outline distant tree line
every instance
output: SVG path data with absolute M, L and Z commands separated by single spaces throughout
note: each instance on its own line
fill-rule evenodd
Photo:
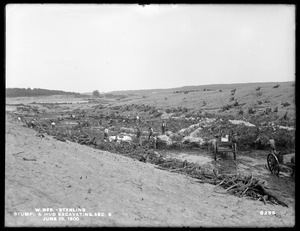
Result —
M 107 93 L 105 94 L 105 98 L 126 98 L 126 95 L 117 94 L 113 94 Z
M 78 96 L 81 94 L 74 92 L 67 92 L 60 90 L 51 90 L 36 88 L 33 89 L 29 88 L 6 88 L 6 97 L 20 97 L 41 96 L 60 95 L 73 95 Z

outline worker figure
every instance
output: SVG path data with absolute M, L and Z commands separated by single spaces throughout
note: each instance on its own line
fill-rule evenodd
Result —
M 105 127 L 104 132 L 104 140 L 106 143 L 108 136 L 108 129 L 109 128 Z
M 162 123 L 161 129 L 162 127 L 162 133 L 164 136 L 165 133 L 166 125 L 164 121 Z
M 118 135 L 116 135 L 114 141 L 114 142 L 118 142 Z
M 229 134 L 229 142 L 230 140 L 231 144 L 233 144 L 237 143 L 237 138 L 238 140 L 237 135 L 232 128 Z
M 149 142 L 152 135 L 153 137 L 153 128 L 151 127 L 149 127 L 149 135 L 148 140 Z
M 157 137 L 155 136 L 153 136 L 153 141 L 154 149 L 158 148 L 157 147 Z
M 269 139 L 269 144 L 273 153 L 276 153 L 276 149 L 275 140 L 273 139 Z
M 55 126 L 55 122 L 51 120 L 50 119 L 51 125 L 51 127 L 54 128 Z
M 137 128 L 137 137 L 139 146 L 142 146 L 141 137 L 141 132 L 139 128 Z
M 31 127 L 29 128 L 34 128 L 36 125 L 34 120 L 31 120 L 29 126 Z

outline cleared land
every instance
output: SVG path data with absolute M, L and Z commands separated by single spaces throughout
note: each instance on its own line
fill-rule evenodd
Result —
M 251 101 L 257 92 L 254 85 L 242 88 L 231 86 L 214 91 L 196 91 L 185 93 L 163 92 L 127 95 L 125 98 L 90 100 L 61 96 L 26 98 L 7 98 L 6 129 L 5 210 L 5 226 L 195 226 L 211 227 L 215 226 L 250 227 L 289 227 L 295 225 L 295 183 L 288 169 L 282 169 L 279 178 L 271 175 L 266 166 L 266 157 L 269 152 L 267 146 L 265 150 L 256 150 L 251 139 L 247 145 L 241 132 L 241 142 L 246 144 L 240 148 L 235 162 L 230 154 L 224 155 L 218 154 L 218 160 L 214 161 L 212 152 L 198 144 L 192 143 L 182 144 L 181 139 L 195 130 L 190 130 L 182 136 L 178 137 L 179 131 L 197 123 L 207 124 L 205 118 L 217 118 L 217 120 L 201 130 L 199 135 L 205 140 L 229 125 L 228 119 L 244 119 L 257 125 L 265 121 L 275 123 L 276 133 L 285 133 L 292 138 L 295 132 L 277 128 L 279 125 L 293 127 L 294 123 L 293 83 L 280 84 L 279 88 L 273 88 L 275 84 L 271 83 L 260 86 L 265 98 L 260 98 L 264 107 L 252 114 L 239 115 L 240 108 L 246 111 L 248 107 L 257 105 Z M 202 175 L 209 174 L 216 169 L 219 175 L 228 172 L 232 174 L 242 173 L 249 174 L 264 181 L 267 187 L 288 205 L 287 207 L 269 202 L 265 204 L 259 199 L 243 197 L 223 192 L 213 184 L 206 183 Z M 15 216 L 16 212 L 35 212 L 35 208 L 80 208 L 92 213 L 96 212 L 105 213 L 104 217 L 81 216 L 79 221 L 69 221 L 66 216 L 64 221 L 44 221 L 38 216 Z M 103 126 L 109 126 L 111 135 L 123 134 L 131 135 L 135 144 L 135 127 L 142 127 L 144 148 L 122 144 L 103 142 Z M 150 124 L 160 136 L 160 124 L 163 119 L 167 122 L 168 131 L 172 132 L 175 144 L 169 147 L 161 140 L 156 151 L 147 140 L 147 128 Z M 244 105 L 223 111 L 222 108 L 232 94 L 231 90 L 236 88 L 235 97 Z M 31 129 L 16 120 L 18 114 L 28 120 L 36 117 L 40 124 L 37 128 Z M 187 171 L 176 172 L 175 164 L 188 163 L 188 168 L 178 167 L 187 170 L 197 164 L 197 168 L 201 170 L 198 175 Z M 293 149 L 292 144 L 283 140 L 280 148 L 282 152 L 290 153 Z M 259 116 L 266 108 L 278 106 L 278 112 Z M 273 126 L 262 125 L 263 130 L 268 136 Z M 57 126 L 51 130 L 49 119 L 55 120 Z M 154 151 L 159 153 L 161 159 L 150 158 Z M 132 119 L 137 113 L 140 117 L 142 122 L 137 122 Z M 213 109 L 209 110 L 202 106 L 204 100 Z M 260 215 L 261 211 L 275 213 L 275 215 Z M 238 131 L 249 127 L 230 126 Z M 88 135 L 83 139 L 74 139 L 84 133 Z M 76 115 L 75 121 L 69 118 L 70 113 Z M 171 166 L 166 167 L 165 160 L 171 161 Z M 290 102 L 290 106 L 282 106 L 282 102 Z M 95 142 L 85 143 L 95 137 Z M 288 110 L 288 118 L 282 118 Z M 67 140 L 62 142 L 52 137 Z M 127 114 L 131 119 L 125 122 Z M 183 100 L 188 101 L 180 107 Z M 248 100 L 245 96 L 252 93 Z M 85 121 L 90 123 L 83 127 Z M 146 155 L 146 160 L 140 161 Z M 159 168 L 163 166 L 165 170 Z

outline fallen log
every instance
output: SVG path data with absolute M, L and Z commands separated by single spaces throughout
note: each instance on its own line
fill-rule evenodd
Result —
M 17 155 L 25 152 L 23 151 L 20 152 L 12 154 L 13 155 Z
M 59 140 L 63 142 L 67 142 L 66 141 L 65 139 L 60 137 L 55 136 L 52 138 Z
M 171 169 L 167 169 L 168 171 L 173 172 L 180 171 L 186 168 L 184 166 L 183 168 Z
M 36 159 L 31 159 L 23 157 L 23 160 L 28 161 L 36 161 Z

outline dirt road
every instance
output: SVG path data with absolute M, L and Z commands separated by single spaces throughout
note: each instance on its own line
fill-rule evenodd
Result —
M 214 192 L 214 185 L 198 183 L 193 179 L 186 176 L 157 169 L 153 165 L 141 162 L 115 154 L 91 148 L 74 143 L 58 141 L 49 136 L 42 138 L 36 136 L 36 132 L 17 123 L 7 116 L 6 120 L 5 187 L 5 226 L 28 227 L 49 226 L 53 227 L 70 226 L 84 226 L 91 227 L 116 226 L 187 227 L 290 227 L 295 225 L 295 214 L 293 204 L 288 208 L 277 205 L 273 205 L 234 196 Z M 41 217 L 35 210 L 49 208 L 48 212 L 55 213 L 54 217 L 41 213 Z M 81 210 L 83 217 L 69 211 L 64 214 L 58 209 L 66 209 Z M 268 211 L 276 213 L 274 215 L 268 215 Z M 83 216 L 86 215 L 95 215 L 95 212 L 99 216 Z M 75 220 L 70 221 L 70 217 L 74 217 Z M 261 215 L 262 210 L 267 215 Z M 64 222 L 57 220 L 63 218 Z

